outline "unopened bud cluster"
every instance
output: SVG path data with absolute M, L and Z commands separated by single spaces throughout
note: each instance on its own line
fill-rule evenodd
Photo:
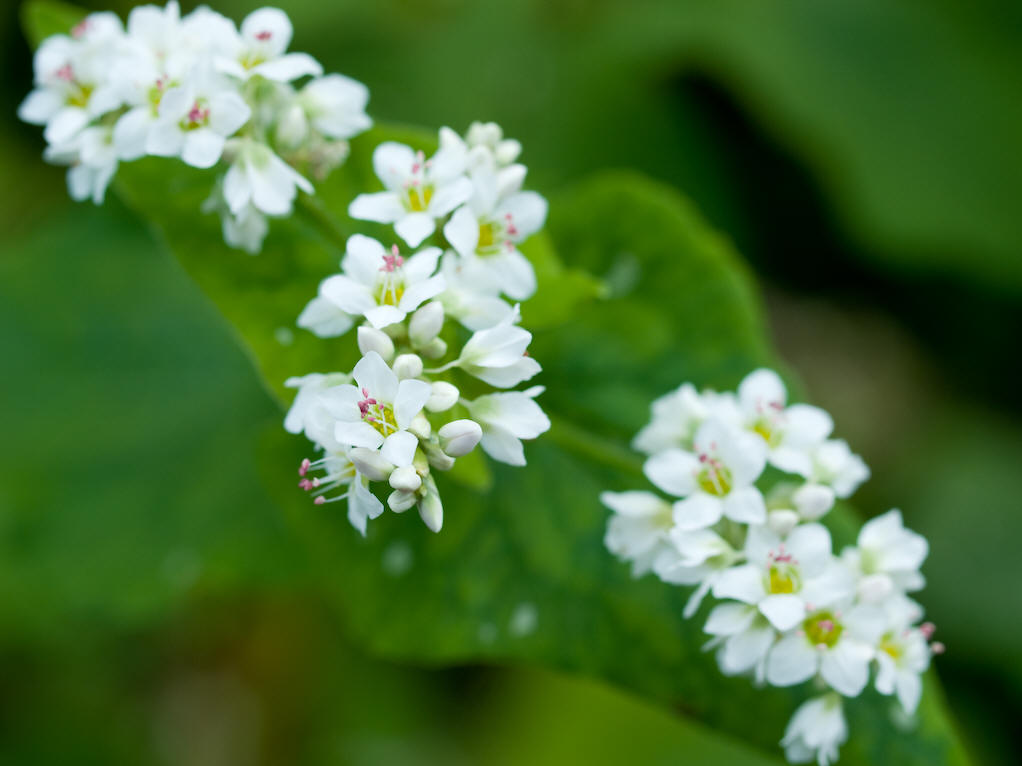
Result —
M 836 553 L 828 529 L 819 522 L 839 498 L 848 498 L 870 473 L 844 441 L 831 438 L 833 421 L 825 411 L 805 404 L 787 404 L 787 390 L 776 373 L 761 368 L 744 378 L 736 393 L 701 392 L 688 383 L 654 402 L 651 421 L 635 438 L 634 447 L 648 455 L 643 472 L 671 501 L 649 491 L 605 492 L 600 498 L 613 512 L 604 542 L 612 552 L 631 563 L 635 577 L 651 571 L 666 583 L 696 587 L 683 612 L 693 617 L 707 593 L 719 601 L 709 613 L 704 627 L 723 673 L 750 676 L 757 682 L 784 687 L 813 681 L 824 693 L 798 708 L 781 742 L 791 762 L 817 761 L 821 766 L 833 762 L 848 734 L 841 699 L 860 695 L 871 679 L 879 693 L 895 695 L 907 714 L 913 714 L 921 697 L 921 675 L 942 646 L 931 642 L 933 624 L 919 624 L 923 609 L 906 595 L 925 585 L 919 569 L 929 551 L 926 539 L 904 528 L 899 510 L 893 510 L 863 525 L 856 544 Z
M 307 175 L 318 180 L 344 161 L 348 152 L 347 140 L 372 126 L 365 110 L 369 95 L 365 85 L 338 74 L 323 75 L 323 67 L 306 53 L 287 52 L 293 30 L 286 13 L 273 7 L 253 11 L 240 25 L 203 6 L 182 17 L 176 0 L 162 8 L 150 4 L 132 9 L 125 26 L 113 12 L 91 13 L 66 35 L 53 35 L 41 44 L 34 58 L 35 87 L 18 109 L 22 120 L 44 126 L 46 160 L 67 166 L 70 196 L 100 204 L 120 162 L 136 160 L 147 155 L 178 158 L 194 168 L 218 168 L 214 190 L 203 211 L 220 213 L 226 243 L 258 253 L 268 229 L 267 217 L 290 215 L 298 190 L 314 193 Z
M 526 168 L 515 162 L 521 147 L 504 137 L 498 125 L 476 123 L 463 138 L 446 127 L 439 132 L 439 149 L 431 158 L 404 145 L 387 141 L 376 148 L 372 162 L 385 190 L 358 195 L 348 210 L 350 217 L 393 224 L 401 245 L 356 234 L 348 238 L 340 273 L 327 277 L 298 318 L 298 325 L 323 338 L 353 335 L 362 356 L 350 374 L 313 374 L 286 382 L 299 390 L 284 425 L 291 433 L 304 432 L 323 456 L 302 462 L 300 487 L 312 493 L 317 504 L 346 499 L 350 522 L 365 535 L 368 520 L 381 515 L 385 505 L 398 514 L 416 506 L 425 524 L 435 532 L 443 525 L 443 508 L 433 472 L 449 470 L 479 444 L 494 459 L 513 465 L 525 465 L 522 442 L 544 433 L 551 423 L 535 401 L 542 388 L 507 391 L 534 377 L 542 368 L 526 351 L 533 336 L 520 326 L 519 303 L 534 294 L 537 280 L 531 264 L 516 245 L 543 227 L 547 205 L 539 194 L 521 190 Z

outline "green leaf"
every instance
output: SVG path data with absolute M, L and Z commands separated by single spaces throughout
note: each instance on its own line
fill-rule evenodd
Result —
M 78 6 L 52 0 L 47 0 L 43 2 L 28 2 L 22 5 L 21 14 L 21 23 L 27 39 L 32 46 L 36 47 L 45 39 L 50 36 L 60 34 L 69 34 L 73 27 L 87 15 L 87 11 Z

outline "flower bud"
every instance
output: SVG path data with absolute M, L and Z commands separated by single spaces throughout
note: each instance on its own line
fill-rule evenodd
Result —
M 422 483 L 422 479 L 412 465 L 397 467 L 390 475 L 389 480 L 390 486 L 395 489 L 413 493 L 418 490 Z
M 514 139 L 506 139 L 497 143 L 494 152 L 495 157 L 499 165 L 508 165 L 514 162 L 520 154 L 522 149 L 520 142 Z
M 439 429 L 438 434 L 442 450 L 448 455 L 455 458 L 465 455 L 472 451 L 479 442 L 482 435 L 482 429 L 478 423 L 469 419 L 460 419 L 448 423 Z
M 803 518 L 810 521 L 818 519 L 824 515 L 833 507 L 835 498 L 833 490 L 823 485 L 807 483 L 794 493 L 793 500 L 795 507 Z
M 497 123 L 491 122 L 482 122 L 476 121 L 471 124 L 466 135 L 467 143 L 472 146 L 481 145 L 494 145 L 501 141 L 503 134 L 501 127 Z
M 387 479 L 395 469 L 394 465 L 385 459 L 378 450 L 360 447 L 350 449 L 347 456 L 355 466 L 358 472 L 370 479 L 370 481 L 382 481 Z
M 452 384 L 442 381 L 432 383 L 432 391 L 430 397 L 425 404 L 425 408 L 431 412 L 442 412 L 451 408 L 457 403 L 460 396 L 459 389 Z
M 304 109 L 298 104 L 293 104 L 286 110 L 278 123 L 276 134 L 276 140 L 283 147 L 287 149 L 295 149 L 305 141 L 308 135 L 308 120 Z
M 448 471 L 455 465 L 455 459 L 444 452 L 436 443 L 426 442 L 419 442 L 427 457 L 429 465 L 434 468 L 441 471 Z
M 376 351 L 388 363 L 394 356 L 395 348 L 392 339 L 384 332 L 367 325 L 363 325 L 357 328 L 357 344 L 360 352 L 364 355 L 371 351 Z
M 436 338 L 444 323 L 444 310 L 441 302 L 433 300 L 427 303 L 413 313 L 409 323 L 409 336 L 414 346 L 419 347 L 426 345 Z
M 423 363 L 420 357 L 415 354 L 400 354 L 394 361 L 392 368 L 399 380 L 411 379 L 418 378 L 423 372 Z
M 388 505 L 395 513 L 401 513 L 412 507 L 416 502 L 418 498 L 415 492 L 410 492 L 402 490 L 396 490 L 388 496 Z
M 438 359 L 444 356 L 447 351 L 447 343 L 442 339 L 437 337 L 419 349 L 420 354 L 424 357 L 431 359 Z
M 408 430 L 414 435 L 422 439 L 428 439 L 431 433 L 431 425 L 425 415 L 420 412 L 413 419 L 409 426 Z
M 779 536 L 784 537 L 799 523 L 799 516 L 795 511 L 786 509 L 769 511 L 767 522 L 768 527 Z
M 443 521 L 443 507 L 436 486 L 431 478 L 426 481 L 426 495 L 419 503 L 419 510 L 421 518 L 429 529 L 434 532 L 439 532 L 442 527 Z

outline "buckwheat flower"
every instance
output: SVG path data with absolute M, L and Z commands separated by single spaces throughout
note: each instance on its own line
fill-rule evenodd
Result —
M 811 449 L 824 441 L 833 429 L 833 422 L 829 414 L 819 408 L 803 404 L 786 405 L 787 393 L 783 383 L 776 373 L 767 369 L 759 369 L 749 374 L 740 384 L 738 390 L 738 400 L 748 429 L 760 435 L 768 446 L 768 459 L 771 464 L 782 470 L 806 476 L 810 475 L 812 465 L 809 454 Z
M 877 672 L 875 683 L 876 690 L 885 695 L 895 694 L 906 713 L 910 715 L 915 714 L 922 692 L 921 675 L 928 669 L 933 651 L 929 643 L 933 630 L 932 622 L 919 626 L 915 625 L 922 613 L 920 606 L 907 597 L 897 594 L 886 601 L 883 607 L 888 620 L 887 631 L 881 636 L 876 653 Z
M 291 212 L 293 203 L 299 189 L 310 194 L 314 191 L 310 182 L 280 158 L 265 144 L 249 139 L 233 138 L 227 145 L 227 149 L 233 160 L 223 180 L 223 194 L 231 213 L 237 217 L 249 205 L 268 215 L 286 215 Z
M 146 152 L 158 156 L 180 156 L 184 162 L 198 168 L 210 168 L 218 162 L 224 150 L 227 138 L 231 136 L 250 119 L 251 110 L 234 86 L 224 78 L 201 65 L 180 85 L 168 89 L 162 96 L 159 103 L 159 116 L 147 133 Z
M 550 428 L 550 420 L 534 400 L 544 389 L 540 385 L 521 392 L 498 393 L 482 396 L 465 403 L 471 417 L 482 426 L 481 446 L 488 455 L 498 461 L 517 466 L 526 466 L 522 440 L 535 439 Z
M 252 12 L 241 22 L 240 33 L 226 34 L 220 43 L 223 53 L 216 58 L 217 69 L 243 81 L 256 76 L 279 82 L 288 82 L 307 75 L 322 75 L 322 67 L 314 58 L 304 53 L 287 53 L 293 34 L 293 28 L 287 14 L 276 8 L 263 8 Z
M 840 695 L 830 693 L 807 701 L 797 709 L 787 727 L 781 745 L 785 748 L 788 761 L 795 763 L 805 763 L 815 760 L 819 766 L 827 766 L 837 761 L 839 748 L 848 739 L 848 728 L 843 712 L 843 704 Z
M 604 492 L 600 494 L 600 502 L 614 512 L 608 522 L 604 542 L 609 551 L 623 560 L 631 563 L 631 575 L 637 578 L 652 570 L 654 561 L 660 556 L 672 553 L 668 534 L 673 525 L 671 505 L 653 493 L 642 491 Z
M 118 167 L 118 159 L 110 127 L 97 125 L 87 127 L 76 134 L 66 142 L 59 144 L 52 144 L 44 150 L 44 159 L 54 164 L 71 166 L 66 176 L 70 196 L 77 201 L 91 200 L 97 205 L 103 202 L 106 190 Z
M 499 297 L 500 285 L 492 280 L 492 274 L 487 273 L 475 263 L 465 261 L 451 249 L 443 255 L 441 262 L 441 272 L 445 280 L 445 290 L 439 297 L 446 313 L 472 332 L 493 327 L 514 314 L 514 307 Z
M 287 431 L 294 434 L 303 433 L 313 442 L 328 451 L 344 453 L 348 444 L 334 440 L 335 418 L 331 411 L 332 391 L 338 387 L 352 382 L 350 376 L 342 373 L 311 373 L 305 376 L 288 378 L 285 382 L 285 387 L 297 389 L 296 396 L 285 418 L 284 425 Z
M 831 487 L 837 497 L 844 498 L 851 496 L 860 485 L 869 478 L 871 472 L 859 455 L 854 454 L 844 440 L 830 439 L 815 446 L 810 452 L 811 468 L 810 479 L 815 483 Z
M 465 176 L 466 158 L 464 148 L 451 144 L 443 145 L 443 140 L 441 148 L 428 160 L 422 151 L 416 152 L 409 147 L 395 142 L 382 142 L 374 151 L 373 164 L 376 174 L 383 183 L 386 191 L 358 195 L 349 206 L 348 214 L 353 218 L 393 224 L 398 235 L 411 247 L 416 247 L 435 231 L 437 220 L 446 216 L 470 197 L 473 190 L 471 181 Z
M 909 592 L 921 589 L 925 584 L 925 579 L 919 570 L 928 553 L 928 542 L 924 537 L 904 527 L 901 512 L 894 509 L 867 522 L 860 531 L 856 546 L 846 549 L 842 558 L 864 577 L 874 576 L 889 579 L 893 587 Z
M 738 675 L 752 671 L 757 682 L 762 683 L 765 678 L 765 664 L 767 655 L 777 636 L 777 632 L 771 623 L 762 616 L 755 607 L 745 604 L 731 602 L 717 605 L 710 613 L 703 630 L 715 638 L 706 644 L 706 649 L 716 648 L 718 664 L 725 675 Z
M 832 556 L 830 533 L 820 524 L 797 525 L 784 540 L 765 525 L 749 528 L 744 550 L 747 563 L 729 569 L 720 576 L 712 591 L 717 599 L 734 599 L 756 607 L 779 631 L 788 631 L 803 621 L 810 610 L 848 598 L 853 592 L 852 574 Z
M 334 435 L 337 441 L 356 447 L 379 449 L 386 460 L 398 467 L 411 465 L 418 445 L 418 438 L 408 430 L 416 416 L 421 412 L 431 393 L 431 386 L 424 381 L 409 379 L 399 381 L 397 376 L 376 352 L 369 352 L 355 366 L 352 375 L 356 385 L 343 385 L 333 389 L 331 408 L 336 420 Z
M 97 45 L 86 47 L 82 40 L 60 35 L 48 38 L 40 46 L 34 56 L 35 87 L 19 106 L 18 117 L 29 124 L 44 125 L 44 139 L 51 144 L 62 144 L 72 139 L 93 120 L 118 108 L 122 102 L 120 89 L 110 81 L 109 74 L 113 51 Z M 95 14 L 84 20 L 94 27 L 106 27 L 108 14 Z
M 838 608 L 819 609 L 806 616 L 798 629 L 782 637 L 771 649 L 766 662 L 766 680 L 774 686 L 791 686 L 808 680 L 819 673 L 827 684 L 842 695 L 853 697 L 861 693 L 868 680 L 870 664 L 875 656 L 875 648 L 886 627 L 886 620 L 882 611 L 873 605 L 857 605 L 845 611 Z
M 314 504 L 319 505 L 347 500 L 347 515 L 350 523 L 362 536 L 366 535 L 368 520 L 378 518 L 384 511 L 383 505 L 368 488 L 369 480 L 357 468 L 345 451 L 326 452 L 324 457 L 315 461 L 304 460 L 299 469 L 300 480 L 299 487 L 310 493 L 314 498 Z M 328 493 L 339 488 L 347 488 L 343 493 L 329 496 Z M 312 476 L 321 471 L 323 476 Z
M 456 210 L 444 228 L 444 235 L 454 248 L 463 258 L 476 259 L 482 268 L 492 273 L 502 292 L 517 300 L 523 300 L 532 296 L 536 289 L 536 275 L 531 263 L 517 248 L 518 244 L 542 228 L 547 214 L 547 201 L 536 192 L 520 190 L 523 175 L 517 173 L 509 188 L 502 189 L 497 169 L 488 158 L 471 169 L 470 176 L 473 187 L 473 194 L 466 204 Z M 502 173 L 509 174 L 507 168 Z
M 682 585 L 696 585 L 683 610 L 683 616 L 689 618 L 697 612 L 706 595 L 711 592 L 725 573 L 729 571 L 743 555 L 718 533 L 710 529 L 684 530 L 675 526 L 668 533 L 672 554 L 659 556 L 653 563 L 654 572 L 664 582 Z
M 764 469 L 766 460 L 763 441 L 748 433 L 729 427 L 717 420 L 709 420 L 701 426 L 695 436 L 692 453 L 675 448 L 653 455 L 644 464 L 645 475 L 663 491 L 682 499 L 674 504 L 674 521 L 680 529 L 691 530 L 712 526 L 723 517 L 742 523 L 761 524 L 766 520 L 766 510 L 763 496 L 754 484 Z
M 729 423 L 739 423 L 738 409 L 733 394 L 706 391 L 701 393 L 690 383 L 685 383 L 677 389 L 655 400 L 651 406 L 652 420 L 638 432 L 632 443 L 634 449 L 649 455 L 672 448 L 678 448 L 690 451 L 697 429 L 711 416 Z
M 375 239 L 357 234 L 347 240 L 345 256 L 341 263 L 342 273 L 327 278 L 320 286 L 319 296 L 352 316 L 363 316 L 374 328 L 381 328 L 402 321 L 423 303 L 444 290 L 444 276 L 434 274 L 441 251 L 437 248 L 426 248 L 406 259 L 398 251 L 396 246 L 389 251 Z
M 364 84 L 339 74 L 330 74 L 312 80 L 299 91 L 296 97 L 296 103 L 303 111 L 306 119 L 311 127 L 323 135 L 333 139 L 348 139 L 370 128 L 373 122 L 365 112 L 369 97 L 369 90 Z
M 520 315 L 517 309 L 497 325 L 491 328 L 475 332 L 466 343 L 458 359 L 448 365 L 459 367 L 469 374 L 497 388 L 509 388 L 531 378 L 542 370 L 539 363 L 527 355 L 526 350 L 532 338 L 531 333 L 516 325 Z

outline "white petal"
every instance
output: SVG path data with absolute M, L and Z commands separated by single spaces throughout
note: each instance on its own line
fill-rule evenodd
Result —
M 270 80 L 281 82 L 288 82 L 307 75 L 319 76 L 323 73 L 322 65 L 311 56 L 304 53 L 291 53 L 263 63 L 253 68 L 252 73 L 260 75 Z
M 461 177 L 450 183 L 436 189 L 428 207 L 428 211 L 431 216 L 437 218 L 443 217 L 465 202 L 472 196 L 473 188 L 472 182 L 466 177 Z
M 678 497 L 686 497 L 696 489 L 695 478 L 699 463 L 695 456 L 690 453 L 677 449 L 668 449 L 651 457 L 645 462 L 643 470 L 646 476 L 660 489 Z
M 402 430 L 388 436 L 384 442 L 381 451 L 382 456 L 396 466 L 407 466 L 411 464 L 418 444 L 418 439 L 407 431 Z
M 518 243 L 542 228 L 546 219 L 548 207 L 547 200 L 537 193 L 529 191 L 516 194 L 509 198 L 498 207 L 497 213 L 502 219 L 507 213 L 512 216 L 511 220 L 518 233 L 511 238 Z
M 864 688 L 868 679 L 869 664 L 874 652 L 866 645 L 850 640 L 841 640 L 829 651 L 825 652 L 819 669 L 825 681 L 837 691 L 846 696 L 857 696 Z
M 484 451 L 493 459 L 514 466 L 526 466 L 522 442 L 510 432 L 502 428 L 497 427 L 485 430 L 480 443 Z
M 410 313 L 425 301 L 438 295 L 443 292 L 446 286 L 444 275 L 437 275 L 426 280 L 410 284 L 406 289 L 399 303 L 399 307 L 403 312 Z
M 346 245 L 346 253 L 342 261 L 342 267 L 346 274 L 365 286 L 371 286 L 375 285 L 386 251 L 382 244 L 375 239 L 361 234 L 355 234 L 348 238 Z
M 387 141 L 377 146 L 373 154 L 373 169 L 388 190 L 399 190 L 411 174 L 411 168 L 416 162 L 416 154 L 410 147 L 394 142 Z M 360 217 L 353 214 L 352 217 Z
M 349 206 L 348 215 L 352 218 L 360 220 L 367 220 L 382 223 L 394 223 L 407 214 L 397 193 L 387 191 L 375 193 L 358 195 Z
M 724 506 L 720 499 L 700 492 L 675 502 L 673 506 L 673 517 L 678 528 L 682 530 L 696 530 L 708 527 L 719 521 L 723 514 Z
M 342 274 L 327 277 L 321 285 L 319 289 L 320 294 L 332 302 L 345 312 L 356 316 L 363 315 L 368 311 L 376 307 L 376 303 L 365 286 Z
M 122 160 L 132 160 L 140 158 L 145 154 L 147 136 L 153 121 L 148 107 L 140 107 L 130 110 L 120 117 L 114 127 L 113 134 L 113 139 L 117 152 L 118 158 Z
M 758 567 L 746 564 L 730 568 L 721 573 L 713 588 L 713 595 L 719 599 L 734 599 L 749 604 L 757 604 L 764 596 L 763 573 Z
M 64 106 L 51 117 L 44 131 L 44 139 L 51 144 L 60 144 L 72 138 L 88 124 L 89 119 L 84 109 Z
M 643 491 L 612 492 L 606 491 L 600 494 L 600 499 L 603 504 L 621 516 L 642 518 L 640 517 L 657 516 L 669 511 L 670 505 L 653 493 Z
M 797 596 L 790 594 L 770 594 L 759 603 L 759 609 L 775 628 L 783 632 L 787 631 L 799 624 L 806 617 L 806 609 L 804 601 Z
M 224 197 L 232 214 L 237 215 L 251 202 L 251 189 L 246 172 L 242 166 L 236 163 L 229 168 L 225 176 L 223 188 Z
M 435 225 L 433 217 L 429 213 L 422 212 L 418 213 L 406 213 L 394 223 L 395 232 L 411 247 L 416 247 L 435 231 Z
M 831 560 L 832 543 L 829 531 L 820 524 L 805 524 L 797 527 L 790 533 L 786 541 L 786 547 L 798 562 L 803 572 L 810 575 L 821 572 Z
M 479 224 L 472 212 L 466 205 L 457 209 L 444 227 L 443 231 L 445 237 L 460 255 L 467 256 L 474 254 L 478 245 L 479 231 Z
M 383 513 L 384 508 L 381 502 L 364 486 L 361 477 L 357 477 L 352 483 L 352 489 L 348 501 L 348 519 L 364 536 L 366 528 L 366 519 L 376 518 Z
M 367 390 L 369 396 L 387 404 L 394 403 L 398 392 L 398 379 L 391 369 L 377 352 L 371 350 L 355 365 L 352 375 L 359 388 Z
M 340 443 L 355 447 L 364 447 L 372 449 L 380 447 L 384 440 L 381 434 L 368 423 L 360 421 L 338 421 L 335 426 L 335 439 Z
M 703 629 L 706 633 L 717 636 L 723 635 L 728 636 L 741 632 L 750 626 L 757 613 L 756 609 L 746 604 L 738 603 L 725 603 L 717 606 L 712 610 Z
M 225 140 L 223 136 L 207 128 L 201 128 L 188 133 L 185 138 L 181 158 L 187 164 L 197 168 L 209 168 L 216 164 L 223 151 Z
M 251 109 L 237 93 L 225 91 L 213 95 L 210 99 L 210 128 L 225 137 L 231 136 L 247 122 L 251 116 Z
M 898 674 L 896 684 L 897 697 L 905 711 L 910 715 L 914 714 L 921 698 L 922 688 L 922 683 L 920 677 L 914 673 L 905 671 Z
M 405 319 L 407 312 L 390 305 L 380 305 L 369 309 L 364 312 L 365 317 L 374 328 L 381 329 L 395 323 L 401 322 Z
M 810 645 L 805 637 L 797 634 L 790 634 L 781 638 L 771 649 L 766 661 L 766 678 L 769 683 L 776 686 L 791 686 L 805 681 L 815 675 L 819 666 L 819 658 L 816 649 Z
M 767 624 L 757 625 L 730 637 L 725 643 L 719 658 L 722 672 L 729 675 L 734 675 L 747 672 L 763 661 L 775 639 L 776 632 Z
M 412 282 L 420 282 L 432 276 L 436 270 L 437 264 L 442 253 L 442 249 L 435 247 L 428 247 L 416 253 L 407 259 L 403 267 L 406 278 Z
M 36 89 L 29 93 L 19 106 L 17 114 L 20 119 L 31 124 L 40 125 L 46 124 L 60 109 L 64 103 L 57 93 L 49 89 Z
M 759 490 L 754 487 L 746 487 L 733 490 L 723 500 L 723 514 L 733 521 L 751 524 L 763 524 L 766 520 L 766 509 L 763 497 Z
M 531 263 L 519 250 L 515 249 L 490 257 L 489 262 L 490 268 L 494 270 L 498 276 L 502 291 L 515 300 L 526 300 L 533 296 L 537 288 L 536 275 Z
M 406 379 L 399 382 L 394 403 L 394 410 L 395 418 L 399 428 L 404 429 L 410 425 L 413 418 L 420 413 L 433 392 L 431 385 L 425 381 L 414 379 Z
M 747 376 L 740 384 L 738 390 L 738 396 L 743 408 L 746 412 L 753 413 L 759 410 L 766 412 L 776 409 L 776 405 L 783 406 L 786 402 L 787 396 L 785 387 L 779 376 L 774 371 L 767 369 L 758 369 Z
M 297 319 L 297 325 L 312 332 L 320 338 L 335 337 L 345 334 L 353 325 L 353 318 L 347 313 L 338 308 L 334 302 L 318 296 L 308 303 Z

